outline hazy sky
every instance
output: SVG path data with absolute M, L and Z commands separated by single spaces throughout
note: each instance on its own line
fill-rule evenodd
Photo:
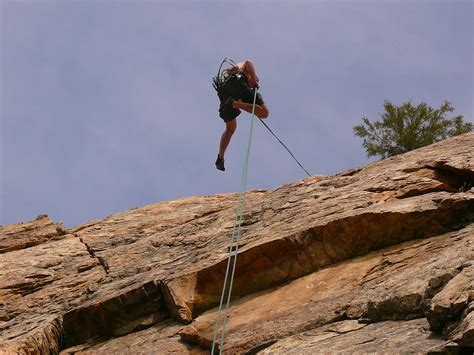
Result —
M 236 60 L 253 59 L 261 81 L 261 92 L 270 110 L 269 125 L 281 137 L 307 169 L 314 174 L 331 174 L 369 162 L 359 140 L 351 130 L 365 115 L 376 120 L 386 98 L 397 105 L 409 100 L 416 104 L 423 101 L 436 108 L 447 98 L 467 121 L 473 121 L 473 0 L 226 1 L 96 0 L 53 1 L 45 0 L 1 0 L 1 225 L 30 220 L 43 213 L 70 226 L 150 203 L 189 196 L 239 191 L 243 161 L 250 123 L 250 115 L 242 113 L 238 119 L 238 128 L 226 155 L 226 172 L 216 171 L 214 164 L 224 124 L 218 116 L 218 99 L 210 83 L 223 57 L 228 56 Z M 255 127 L 247 187 L 269 189 L 306 177 L 304 173 L 258 121 Z

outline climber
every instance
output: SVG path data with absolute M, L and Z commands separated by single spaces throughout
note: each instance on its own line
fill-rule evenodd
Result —
M 254 94 L 254 90 L 259 89 L 259 80 L 253 64 L 250 59 L 236 64 L 224 71 L 224 81 L 216 88 L 218 96 L 220 100 L 219 116 L 224 120 L 226 127 L 221 137 L 219 151 L 215 165 L 218 170 L 225 171 L 224 162 L 224 158 L 225 152 L 237 127 L 236 118 L 241 112 L 241 110 L 252 113 Z M 255 104 L 255 115 L 262 119 L 268 117 L 269 111 L 264 102 L 260 93 L 257 93 Z

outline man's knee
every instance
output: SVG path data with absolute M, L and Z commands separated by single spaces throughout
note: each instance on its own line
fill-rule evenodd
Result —
M 226 126 L 226 130 L 225 133 L 230 136 L 231 136 L 235 133 L 237 124 L 228 123 Z

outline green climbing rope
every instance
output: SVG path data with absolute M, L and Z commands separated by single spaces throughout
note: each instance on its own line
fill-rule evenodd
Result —
M 226 271 L 221 296 L 217 317 L 214 328 L 213 340 L 211 354 L 214 354 L 220 322 L 220 318 L 223 304 L 224 303 L 231 262 L 232 264 L 232 272 L 230 276 L 229 288 L 227 298 L 224 315 L 224 319 L 221 336 L 221 341 L 219 345 L 219 354 L 222 354 L 225 337 L 225 330 L 227 325 L 228 313 L 231 297 L 233 284 L 236 268 L 240 237 L 241 237 L 241 230 L 242 218 L 245 205 L 245 197 L 247 181 L 249 158 L 253 132 L 253 128 L 255 112 L 255 106 L 257 93 L 257 89 L 254 89 L 254 95 L 251 120 L 249 137 L 241 181 L 240 193 L 236 211 L 236 216 L 233 228 Z

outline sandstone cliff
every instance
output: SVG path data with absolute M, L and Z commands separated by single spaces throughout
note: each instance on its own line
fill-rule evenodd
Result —
M 330 176 L 315 176 L 268 191 L 248 192 L 224 353 L 315 353 L 324 351 L 454 353 L 473 352 L 474 341 L 474 133 L 469 133 L 405 154 Z M 137 208 L 69 229 L 43 215 L 34 221 L 0 227 L 0 353 L 83 353 L 102 352 L 209 353 L 227 258 L 230 234 L 235 217 L 236 193 L 188 198 Z

